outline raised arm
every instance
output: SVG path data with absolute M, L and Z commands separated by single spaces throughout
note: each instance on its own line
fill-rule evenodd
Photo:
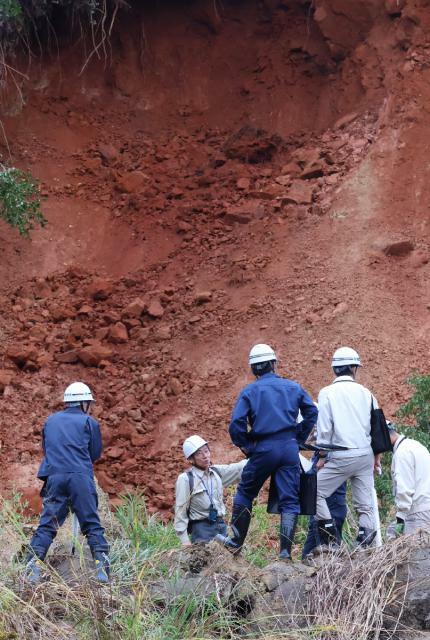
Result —
M 187 530 L 189 522 L 189 514 L 188 514 L 190 502 L 190 491 L 189 482 L 186 474 L 179 475 L 176 483 L 175 498 L 175 506 L 174 529 L 180 540 L 183 545 L 191 545 Z
M 300 443 L 304 443 L 308 438 L 318 419 L 318 410 L 308 393 L 302 389 L 302 394 L 300 400 L 300 411 L 303 418 L 302 422 L 298 425 L 297 432 L 297 441 Z

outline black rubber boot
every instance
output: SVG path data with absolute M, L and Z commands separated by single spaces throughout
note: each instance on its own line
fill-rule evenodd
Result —
M 98 582 L 105 584 L 109 582 L 110 570 L 110 564 L 108 555 L 106 553 L 98 551 L 94 551 L 94 559 L 96 570 L 96 578 Z
M 318 532 L 320 539 L 322 545 L 330 547 L 335 547 L 339 546 L 337 541 L 336 528 L 333 519 L 327 520 L 317 520 Z
M 232 520 L 230 525 L 233 532 L 233 537 L 217 534 L 215 540 L 233 552 L 239 552 L 244 543 L 249 528 L 251 517 L 251 510 L 241 505 L 233 505 Z
M 294 539 L 298 516 L 294 514 L 283 513 L 281 514 L 280 531 L 280 559 L 285 560 L 291 560 L 291 551 Z
M 358 533 L 356 540 L 357 546 L 362 548 L 366 548 L 370 547 L 374 540 L 376 536 L 376 530 L 369 529 L 364 527 L 360 527 Z

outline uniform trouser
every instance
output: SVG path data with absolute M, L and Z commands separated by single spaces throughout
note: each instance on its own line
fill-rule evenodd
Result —
M 43 560 L 59 529 L 69 514 L 70 509 L 75 513 L 78 519 L 82 533 L 86 536 L 87 541 L 92 553 L 101 552 L 108 553 L 109 547 L 104 535 L 104 530 L 101 525 L 97 510 L 98 502 L 96 487 L 93 476 L 83 473 L 70 473 L 66 474 L 56 474 L 49 476 L 42 490 L 43 502 L 43 509 L 38 527 L 30 543 L 31 552 Z
M 405 521 L 404 534 L 408 534 L 421 529 L 425 529 L 428 531 L 430 528 L 430 511 L 423 511 L 419 512 L 410 514 L 405 517 Z
M 374 457 L 373 452 L 357 457 L 331 458 L 317 474 L 317 520 L 328 520 L 332 518 L 326 499 L 348 479 L 351 483 L 353 505 L 358 513 L 359 526 L 371 530 L 375 530 L 375 517 L 373 503 L 374 477 L 373 479 Z
M 251 451 L 249 460 L 244 468 L 233 504 L 240 505 L 251 510 L 253 501 L 257 496 L 264 483 L 271 475 L 275 473 L 275 481 L 279 499 L 279 513 L 299 514 L 300 510 L 299 503 L 299 491 L 300 469 L 298 444 L 294 436 L 286 433 L 283 438 L 269 438 L 259 441 Z
M 227 535 L 227 526 L 224 521 L 219 521 L 211 523 L 207 520 L 203 520 L 199 521 L 194 521 L 192 524 L 191 535 L 191 539 L 192 543 L 205 542 L 209 542 L 214 539 L 217 534 Z

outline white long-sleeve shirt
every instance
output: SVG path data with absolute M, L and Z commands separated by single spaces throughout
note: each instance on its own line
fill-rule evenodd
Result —
M 354 381 L 352 376 L 345 375 L 337 377 L 332 384 L 320 390 L 318 397 L 319 412 L 317 426 L 317 442 L 348 447 L 347 451 L 337 451 L 330 454 L 330 458 L 356 457 L 372 453 L 370 432 L 371 428 L 370 421 L 372 398 L 374 408 L 378 407 L 377 401 L 366 387 Z
M 391 470 L 392 474 L 393 488 L 397 511 L 397 517 L 404 519 L 408 514 L 430 511 L 430 454 L 425 446 L 415 440 L 400 435 L 394 445 Z
M 191 495 L 189 478 L 186 472 L 179 475 L 176 484 L 175 514 L 174 525 L 175 530 L 182 543 L 189 541 L 187 530 L 189 520 L 201 520 L 208 517 L 211 500 L 219 516 L 224 516 L 226 512 L 223 497 L 223 488 L 240 481 L 242 471 L 248 460 L 244 459 L 242 462 L 223 465 L 214 465 L 219 473 L 210 468 L 205 472 L 192 465 L 191 469 L 194 477 L 193 489 Z M 208 489 L 211 499 L 208 495 Z

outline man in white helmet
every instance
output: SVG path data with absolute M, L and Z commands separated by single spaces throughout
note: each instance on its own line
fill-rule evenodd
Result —
M 207 542 L 214 539 L 217 534 L 227 534 L 227 529 L 224 519 L 226 511 L 223 499 L 223 489 L 239 481 L 244 467 L 247 461 L 229 464 L 212 466 L 211 461 L 211 455 L 208 442 L 198 435 L 194 435 L 187 438 L 183 444 L 184 457 L 193 465 L 188 471 L 179 475 L 176 484 L 175 519 L 174 524 L 175 530 L 183 545 L 188 545 L 192 543 Z
M 305 442 L 317 420 L 318 410 L 305 390 L 297 383 L 276 375 L 275 370 L 277 360 L 275 352 L 268 344 L 257 344 L 250 351 L 249 362 L 256 381 L 246 386 L 240 393 L 233 411 L 229 432 L 232 440 L 249 458 L 242 475 L 234 501 L 231 525 L 233 537 L 217 537 L 218 541 L 234 552 L 240 550 L 245 540 L 250 522 L 253 502 L 267 479 L 274 474 L 279 501 L 278 507 L 281 515 L 280 532 L 280 559 L 290 560 L 299 509 L 299 483 L 300 477 L 299 444 Z M 303 418 L 302 422 L 296 423 L 300 411 Z
M 96 579 L 101 582 L 108 582 L 109 572 L 108 545 L 99 519 L 97 494 L 93 473 L 93 464 L 102 454 L 102 443 L 99 423 L 88 414 L 94 398 L 88 386 L 81 382 L 75 382 L 68 386 L 64 393 L 65 409 L 49 416 L 43 428 L 42 439 L 44 456 L 37 475 L 44 483 L 41 493 L 43 500 L 43 509 L 38 527 L 30 543 L 30 550 L 27 560 L 26 577 L 29 582 L 35 584 L 40 580 L 43 566 L 42 564 L 60 526 L 64 523 L 71 509 L 77 517 L 82 532 L 86 537 L 96 565 Z
M 380 456 L 374 456 L 371 446 L 371 407 L 378 408 L 377 401 L 368 389 L 356 382 L 357 370 L 362 365 L 358 353 L 350 347 L 341 347 L 335 351 L 331 364 L 336 377 L 332 384 L 323 388 L 318 395 L 319 413 L 317 427 L 317 443 L 323 445 L 344 447 L 344 450 L 327 453 L 320 453 L 320 470 L 318 474 L 317 505 L 318 530 L 322 546 L 331 545 L 336 539 L 336 529 L 326 500 L 348 479 L 351 483 L 353 503 L 358 515 L 359 529 L 356 543 L 365 548 L 373 542 L 376 534 L 373 498 L 374 492 L 374 470 L 379 466 Z

